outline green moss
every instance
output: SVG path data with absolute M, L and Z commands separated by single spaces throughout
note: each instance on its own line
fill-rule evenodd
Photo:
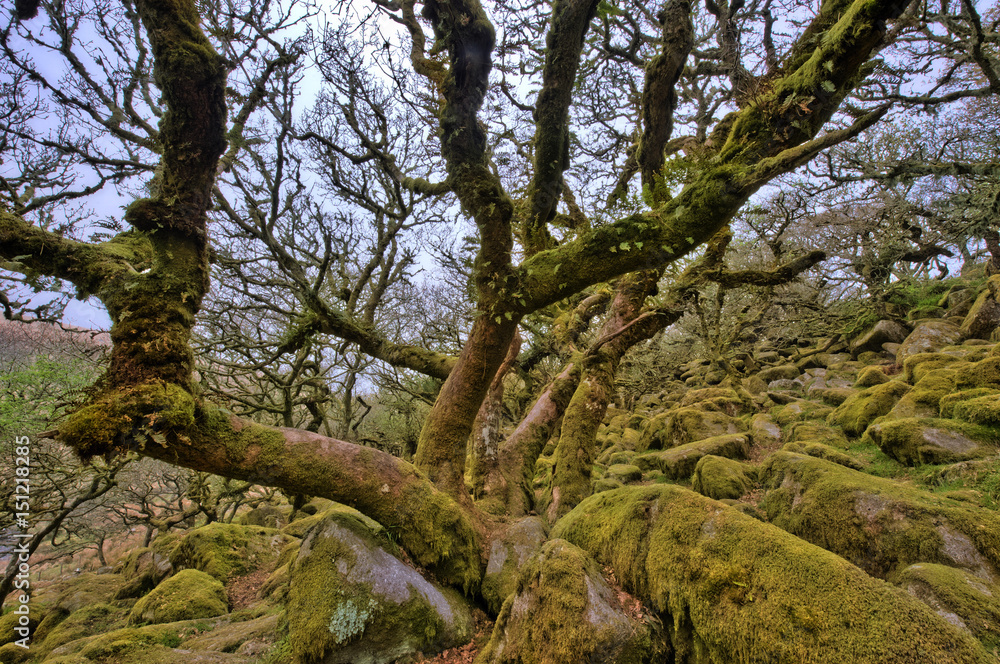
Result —
M 662 451 L 649 453 L 637 456 L 634 461 L 639 468 L 645 471 L 657 469 L 670 479 L 685 479 L 691 476 L 699 460 L 706 455 L 713 455 L 731 458 L 746 458 L 749 453 L 749 436 L 742 434 L 715 436 Z
M 906 358 L 903 363 L 903 377 L 906 382 L 914 384 L 923 378 L 929 372 L 948 367 L 959 367 L 965 361 L 950 354 L 931 352 L 927 353 L 917 353 Z
M 781 448 L 786 451 L 821 458 L 855 470 L 864 470 L 864 465 L 853 457 L 825 444 L 817 442 L 800 442 L 796 441 L 787 443 Z
M 353 662 L 363 658 L 371 662 L 387 662 L 422 651 L 427 652 L 464 642 L 472 636 L 471 616 L 456 593 L 435 588 L 385 551 L 390 545 L 384 537 L 378 537 L 360 520 L 345 514 L 331 514 L 324 523 L 309 532 L 291 569 L 291 584 L 287 605 L 291 650 L 299 662 Z
M 699 493 L 713 499 L 737 499 L 745 494 L 753 488 L 755 480 L 755 471 L 744 464 L 734 460 L 723 457 L 709 455 L 701 458 L 695 467 L 693 481 L 693 489 Z
M 989 357 L 989 358 L 962 366 L 956 374 L 956 387 L 960 390 L 975 388 L 983 388 L 1000 389 L 1000 357 Z
M 942 565 L 923 563 L 908 567 L 900 573 L 897 584 L 911 594 L 927 604 L 947 621 L 970 631 L 989 650 L 995 655 L 1000 655 L 1000 587 L 987 583 L 965 571 Z
M 987 456 L 996 453 L 995 447 L 1000 443 L 1000 429 L 976 425 L 949 419 L 917 418 L 889 419 L 872 424 L 865 434 L 887 454 L 904 464 L 948 463 Z
M 821 459 L 779 451 L 770 457 L 761 470 L 762 481 L 769 490 L 761 503 L 771 522 L 793 534 L 838 554 L 875 577 L 890 578 L 901 569 L 915 562 L 932 562 L 963 567 L 977 574 L 991 575 L 1000 563 L 1000 515 L 991 514 L 959 502 L 891 480 L 877 478 Z
M 797 422 L 792 425 L 788 435 L 788 442 L 817 442 L 845 449 L 848 445 L 848 441 L 843 432 L 838 428 L 832 427 L 824 423 L 812 421 Z
M 954 417 L 954 409 L 957 404 L 972 399 L 993 395 L 1000 395 L 1000 391 L 989 388 L 972 388 L 974 389 L 956 391 L 942 397 L 939 403 L 939 413 L 941 418 L 950 418 Z
M 884 367 L 874 366 L 869 366 L 864 368 L 859 372 L 854 386 L 858 388 L 864 388 L 871 387 L 889 382 L 890 378 L 884 371 Z
M 606 661 L 630 664 L 651 661 L 658 655 L 662 657 L 664 646 L 656 636 L 651 624 L 628 618 L 611 588 L 604 580 L 596 563 L 577 547 L 563 540 L 551 540 L 527 563 L 519 576 L 515 592 L 504 604 L 490 638 L 477 659 L 480 664 L 520 663 L 535 664 Z
M 898 380 L 894 380 L 887 383 L 875 386 L 862 391 L 849 398 L 828 416 L 827 422 L 832 425 L 841 427 L 847 435 L 854 437 L 862 435 L 869 425 L 877 418 L 887 414 L 891 410 L 898 400 L 910 390 L 910 386 Z
M 136 603 L 129 614 L 129 620 L 132 624 L 147 623 L 159 624 L 201 618 L 210 618 L 228 613 L 228 601 L 224 587 L 217 579 L 204 572 L 194 569 L 187 569 L 179 572 L 161 583 L 152 591 Z
M 835 409 L 817 402 L 800 399 L 798 399 L 790 403 L 773 409 L 770 413 L 775 422 L 783 426 L 789 425 L 794 422 L 827 418 Z
M 111 453 L 124 453 L 137 443 L 141 448 L 148 444 L 167 445 L 168 436 L 182 435 L 195 421 L 195 402 L 191 394 L 175 384 L 156 381 L 104 393 L 69 416 L 59 424 L 59 438 L 71 446 L 84 458 Z
M 206 573 L 224 583 L 236 576 L 243 575 L 273 565 L 283 548 L 292 541 L 291 537 L 271 528 L 219 523 L 213 523 L 193 530 L 186 534 L 172 552 L 170 560 L 175 567 L 196 569 Z
M 954 418 L 970 423 L 996 427 L 1000 426 L 1000 393 L 991 395 L 981 396 L 955 403 L 953 408 Z
M 639 443 L 636 448 L 637 453 L 652 449 L 664 449 L 717 436 L 740 433 L 746 430 L 746 424 L 721 411 L 705 410 L 698 406 L 691 406 L 674 409 L 650 419 Z
M 677 486 L 631 487 L 592 496 L 560 521 L 552 535 L 570 540 L 597 558 L 599 564 L 610 566 L 626 590 L 649 602 L 663 617 L 677 661 L 788 664 L 813 663 L 896 664 L 971 662 L 985 663 L 991 661 L 978 642 L 936 616 L 928 607 L 887 584 L 871 577 L 839 557 L 736 510 Z
M 44 639 L 32 648 L 32 655 L 44 659 L 46 655 L 56 648 L 62 645 L 78 639 L 109 631 L 114 627 L 124 627 L 127 611 L 121 608 L 104 603 L 98 603 L 78 610 L 69 615 L 56 626 L 51 629 Z

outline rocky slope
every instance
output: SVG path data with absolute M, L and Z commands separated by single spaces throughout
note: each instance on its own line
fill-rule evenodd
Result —
M 498 618 L 492 631 L 481 638 L 478 662 L 999 662 L 1000 643 L 1000 276 L 976 290 L 954 288 L 909 320 L 883 321 L 849 344 L 816 339 L 786 347 L 763 347 L 741 367 L 750 376 L 739 378 L 707 362 L 693 361 L 631 411 L 611 409 L 598 435 L 601 451 L 592 479 L 594 495 L 553 526 L 536 515 L 512 524 L 492 543 L 479 606 Z M 382 526 L 344 506 L 319 502 L 287 525 L 280 510 L 246 514 L 243 525 L 216 524 L 155 541 L 151 548 L 133 551 L 111 570 L 65 579 L 33 597 L 34 639 L 27 652 L 11 643 L 17 615 L 0 617 L 0 661 L 55 664 L 195 662 L 404 662 L 469 642 L 483 613 L 474 603 L 415 571 Z M 536 486 L 542 496 L 552 468 L 552 445 L 536 465 Z

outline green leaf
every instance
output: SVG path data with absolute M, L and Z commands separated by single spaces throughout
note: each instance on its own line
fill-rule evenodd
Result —
M 694 244 L 694 238 L 690 236 L 689 236 L 685 238 L 686 242 L 690 244 Z
M 500 316 L 496 316 L 495 318 L 495 322 L 499 325 L 502 321 L 502 317 Z
M 643 243 L 638 241 L 637 240 L 634 244 L 636 248 L 641 250 L 643 246 Z
M 619 248 L 625 251 L 629 251 L 630 249 L 630 243 L 628 242 L 624 242 L 620 243 Z
M 827 93 L 832 93 L 836 91 L 836 86 L 833 82 L 824 80 L 821 84 L 821 86 Z
M 510 312 L 505 312 L 505 314 L 504 314 L 507 320 L 512 320 L 512 313 Z

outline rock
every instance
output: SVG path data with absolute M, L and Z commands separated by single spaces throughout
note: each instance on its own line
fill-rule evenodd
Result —
M 241 521 L 242 525 L 267 527 L 268 528 L 280 528 L 286 525 L 286 516 L 284 512 L 273 505 L 268 504 L 264 504 L 249 511 L 241 517 Z
M 369 528 L 363 521 L 345 513 L 331 513 L 308 533 L 291 568 L 291 583 L 286 607 L 292 653 L 298 660 L 328 664 L 384 664 L 420 653 L 431 654 L 466 642 L 472 637 L 473 623 L 468 606 L 456 592 L 433 584 L 389 552 L 395 548 L 389 540 Z
M 947 419 L 908 418 L 904 419 L 888 419 L 870 426 L 866 433 L 887 455 L 906 465 L 952 463 L 996 454 L 996 447 L 1000 440 L 1000 432 L 990 427 L 983 427 Z
M 170 561 L 176 569 L 192 568 L 203 571 L 226 583 L 233 577 L 246 574 L 273 564 L 284 547 L 292 540 L 290 536 L 271 528 L 220 523 L 213 523 L 193 530 L 183 537 L 171 554 Z
M 693 489 L 705 496 L 719 500 L 724 499 L 736 499 L 750 491 L 754 484 L 753 470 L 744 464 L 728 458 L 712 455 L 708 455 L 701 458 L 695 467 L 693 479 Z
M 963 361 L 953 355 L 941 353 L 921 353 L 909 356 L 903 363 L 903 377 L 906 382 L 914 384 L 924 377 L 927 373 L 941 369 L 960 366 Z
M 847 448 L 849 443 L 847 439 L 841 430 L 823 423 L 810 421 L 811 422 L 798 422 L 792 425 L 788 438 L 788 442 L 817 442 L 840 448 Z
M 998 292 L 1000 292 L 1000 275 L 996 275 L 987 280 L 987 288 L 982 291 L 964 318 L 960 327 L 963 337 L 989 340 L 993 332 L 1000 324 L 1000 304 L 997 300 Z
M 901 590 L 869 576 L 842 558 L 718 502 L 675 485 L 628 487 L 587 498 L 555 526 L 552 534 L 577 544 L 596 557 L 599 564 L 611 567 L 622 586 L 650 603 L 661 615 L 675 653 L 661 662 L 747 662 L 777 664 L 820 663 L 937 664 L 988 663 L 991 659 L 980 643 Z
M 843 557 L 875 577 L 889 578 L 914 562 L 932 562 L 963 568 L 985 580 L 996 578 L 1000 563 L 1000 514 L 976 508 L 889 480 L 875 477 L 814 457 L 780 451 L 770 457 L 760 470 L 761 482 L 768 490 L 761 504 L 771 523 Z
M 800 379 L 779 378 L 768 383 L 768 391 L 793 391 L 802 389 L 804 386 L 804 382 Z
M 151 547 L 144 547 L 133 550 L 117 563 L 115 568 L 121 575 L 123 582 L 114 599 L 121 599 L 139 597 L 151 590 L 173 571 L 169 558 L 169 553 L 161 553 Z
M 958 343 L 962 337 L 962 333 L 959 327 L 945 320 L 928 320 L 920 323 L 902 342 L 896 354 L 896 363 L 902 363 L 909 357 L 919 353 L 936 352 L 944 347 Z
M 757 374 L 763 381 L 770 384 L 771 382 L 782 379 L 796 379 L 802 372 L 798 367 L 793 364 L 787 364 L 767 368 L 761 371 Z
M 846 454 L 830 446 L 817 442 L 800 442 L 796 441 L 787 443 L 781 448 L 786 451 L 816 457 L 856 470 L 863 470 L 864 466 L 858 461 Z
M 864 368 L 860 371 L 854 384 L 855 388 L 864 388 L 882 384 L 889 382 L 892 379 L 883 371 L 884 367 L 874 366 L 869 366 Z
M 899 380 L 894 380 L 887 383 L 868 388 L 850 397 L 830 414 L 827 419 L 828 424 L 841 427 L 848 436 L 855 437 L 862 435 L 871 423 L 877 418 L 887 414 L 901 397 L 911 390 L 910 386 Z
M 788 404 L 772 410 L 771 414 L 775 421 L 781 425 L 785 426 L 793 422 L 814 419 L 824 419 L 835 410 L 830 407 L 813 401 L 801 399 L 798 399 Z
M 818 399 L 827 405 L 835 407 L 840 405 L 858 391 L 849 387 L 827 387 L 825 388 L 810 390 L 809 397 Z
M 501 537 L 494 539 L 491 545 L 488 562 L 481 589 L 481 593 L 486 601 L 492 615 L 498 614 L 505 600 L 517 590 L 517 578 L 527 561 L 539 551 L 547 536 L 546 528 L 542 519 L 536 516 L 531 516 L 519 520 L 510 525 Z
M 896 584 L 927 605 L 949 623 L 968 631 L 985 645 L 995 647 L 1000 644 L 1000 586 L 989 584 L 966 571 L 938 564 L 920 563 L 911 566 L 902 571 L 897 579 Z
M 684 479 L 691 476 L 698 461 L 707 454 L 732 458 L 746 458 L 749 452 L 749 437 L 745 434 L 735 434 L 714 437 L 690 443 L 659 452 L 648 453 L 635 457 L 635 464 L 644 470 L 658 469 L 671 479 Z
M 766 413 L 760 413 L 755 415 L 751 418 L 750 429 L 751 440 L 755 446 L 764 447 L 775 445 L 781 441 L 782 437 L 782 431 L 780 426 L 774 422 L 772 418 Z
M 939 403 L 942 398 L 955 390 L 955 370 L 948 368 L 943 368 L 927 372 L 916 382 L 912 389 L 900 399 L 889 413 L 889 417 L 896 419 L 937 417 L 939 410 Z
M 530 560 L 519 578 L 516 593 L 508 599 L 499 615 L 490 639 L 475 661 L 479 664 L 521 664 L 526 662 L 611 664 L 661 661 L 670 650 L 654 620 L 640 618 L 626 610 L 616 592 L 603 577 L 597 564 L 578 547 L 562 539 L 555 539 L 546 543 L 538 554 Z
M 957 369 L 956 378 L 956 388 L 962 390 L 973 388 L 983 388 L 1000 389 L 1000 357 L 993 356 L 977 362 L 963 364 Z
M 128 613 L 126 609 L 106 603 L 96 603 L 76 610 L 53 626 L 33 630 L 31 654 L 39 661 L 45 659 L 47 654 L 59 647 L 75 640 L 108 631 L 115 623 L 121 623 Z
M 203 634 L 183 642 L 184 649 L 220 652 L 237 652 L 243 646 L 251 641 L 264 642 L 273 641 L 278 633 L 280 617 L 277 613 L 250 620 L 223 625 Z
M 873 328 L 853 341 L 850 346 L 851 355 L 856 358 L 863 352 L 870 351 L 880 351 L 884 343 L 900 343 L 907 337 L 909 330 L 902 324 L 893 320 L 882 320 L 875 324 Z
M 728 388 L 711 387 L 695 390 L 689 390 L 682 397 L 679 405 L 684 408 L 697 405 L 700 409 L 724 413 L 733 417 L 746 413 L 750 410 L 750 404 L 742 399 L 735 390 Z
M 950 418 L 955 417 L 955 408 L 961 403 L 967 401 L 991 396 L 996 397 L 1000 397 L 1000 391 L 990 388 L 971 388 L 973 389 L 961 390 L 952 392 L 942 397 L 939 402 L 939 413 L 941 418 Z
M 747 429 L 743 422 L 723 413 L 715 411 L 708 411 L 692 406 L 678 408 L 656 416 L 650 419 L 636 448 L 637 453 L 652 449 L 665 449 L 690 442 L 722 435 L 739 433 Z
M 222 615 L 228 612 L 228 602 L 225 589 L 220 581 L 207 573 L 194 569 L 185 569 L 162 582 L 148 594 L 136 603 L 129 614 L 129 622 L 133 624 L 147 623 L 158 624 L 200 618 L 210 618 Z
M 605 478 L 614 479 L 625 484 L 632 482 L 639 481 L 642 475 L 642 471 L 639 467 L 632 464 L 615 464 L 608 467 L 604 475 Z

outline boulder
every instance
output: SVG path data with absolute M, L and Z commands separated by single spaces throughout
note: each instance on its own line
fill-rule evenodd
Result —
M 955 385 L 955 370 L 948 368 L 943 368 L 927 372 L 914 384 L 913 388 L 900 399 L 889 413 L 889 417 L 896 419 L 908 418 L 937 417 L 941 399 L 954 391 Z
M 781 448 L 786 451 L 820 458 L 856 470 L 864 470 L 863 464 L 847 454 L 832 447 L 818 442 L 788 442 Z
M 385 664 L 420 653 L 431 654 L 471 640 L 474 622 L 467 604 L 455 591 L 433 584 L 392 553 L 397 548 L 380 532 L 372 531 L 364 521 L 345 513 L 332 513 L 308 532 L 291 569 L 291 580 L 287 603 L 288 631 L 292 653 L 298 660 L 326 664 Z
M 851 355 L 856 358 L 863 352 L 870 351 L 880 351 L 884 343 L 900 343 L 907 337 L 909 330 L 902 324 L 893 320 L 882 320 L 875 324 L 870 330 L 853 341 L 850 346 Z
M 1000 643 L 1000 586 L 988 583 L 964 570 L 938 564 L 921 563 L 912 565 L 901 572 L 896 584 L 927 605 L 949 623 L 968 631 L 995 652 Z
M 757 374 L 760 379 L 769 384 L 780 379 L 795 379 L 803 372 L 800 368 L 793 364 L 787 364 L 765 368 Z
M 555 539 L 546 543 L 538 554 L 529 561 L 518 580 L 516 593 L 506 601 L 498 617 L 490 639 L 477 658 L 477 664 L 520 664 L 528 662 L 544 662 L 548 664 L 572 664 L 578 662 L 593 664 L 636 664 L 663 660 L 670 650 L 657 623 L 633 601 L 619 593 L 602 577 L 599 566 L 581 549 L 562 539 Z
M 848 440 L 841 430 L 823 423 L 813 421 L 793 423 L 788 436 L 788 442 L 816 442 L 826 444 L 835 447 L 844 448 L 848 447 Z
M 589 497 L 557 523 L 551 535 L 572 541 L 611 569 L 625 590 L 650 603 L 660 613 L 675 653 L 662 661 L 697 663 L 745 662 L 755 664 L 841 664 L 848 662 L 861 664 L 986 663 L 993 660 L 979 642 L 900 589 L 873 578 L 840 557 L 725 505 L 678 486 L 627 487 Z
M 958 326 L 946 320 L 936 319 L 921 322 L 902 342 L 896 354 L 896 363 L 903 363 L 908 357 L 920 353 L 935 352 L 946 346 L 958 343 L 962 337 L 962 333 Z
M 1000 565 L 1000 514 L 980 509 L 896 482 L 868 475 L 819 458 L 781 451 L 770 457 L 760 470 L 761 483 L 768 490 L 761 504 L 772 524 L 841 556 L 873 576 L 891 579 L 905 567 L 918 562 L 930 562 L 960 567 L 985 580 L 995 579 Z
M 151 623 L 159 624 L 199 618 L 210 618 L 222 615 L 229 611 L 225 588 L 219 580 L 212 576 L 196 569 L 185 569 L 162 582 L 148 594 L 136 603 L 129 614 L 129 622 L 133 624 Z
M 538 516 L 530 516 L 519 520 L 510 525 L 501 537 L 494 539 L 491 544 L 488 563 L 480 591 L 493 615 L 498 614 L 505 600 L 516 591 L 519 574 L 529 559 L 537 553 L 546 540 L 547 534 L 544 522 Z
M 1000 303 L 998 303 L 998 293 L 1000 293 L 1000 275 L 995 275 L 988 280 L 986 289 L 982 291 L 964 318 L 960 328 L 963 337 L 987 340 L 991 338 L 992 333 L 1000 324 Z
M 909 418 L 905 419 L 888 419 L 871 425 L 865 433 L 887 455 L 906 465 L 951 463 L 989 456 L 997 453 L 997 446 L 1000 442 L 1000 431 L 994 428 L 974 425 L 950 419 L 925 418 Z
M 753 416 L 750 423 L 750 433 L 751 439 L 754 445 L 760 447 L 766 447 L 778 444 L 782 438 L 782 431 L 780 426 L 766 413 L 760 413 Z
M 862 388 L 871 387 L 889 382 L 892 379 L 884 372 L 884 367 L 876 366 L 869 366 L 863 368 L 858 374 L 853 387 Z
M 636 457 L 635 464 L 645 471 L 655 469 L 672 479 L 685 479 L 691 476 L 699 460 L 706 455 L 713 455 L 731 458 L 746 458 L 749 453 L 749 437 L 745 434 L 733 434 L 714 437 L 675 447 L 664 451 L 647 453 Z
M 121 599 L 138 597 L 150 591 L 173 571 L 169 558 L 169 553 L 161 553 L 156 546 L 134 549 L 115 565 L 115 571 L 120 573 L 123 582 L 114 599 Z
M 752 468 L 738 461 L 723 457 L 712 455 L 708 455 L 701 458 L 696 465 L 693 478 L 693 489 L 705 496 L 719 500 L 724 499 L 737 499 L 751 490 L 754 484 L 754 472 Z
M 747 428 L 743 422 L 722 412 L 705 410 L 695 406 L 678 408 L 656 416 L 649 420 L 636 447 L 636 452 L 643 452 L 650 449 L 665 449 L 690 442 L 722 435 L 741 433 Z
M 856 437 L 862 435 L 871 423 L 877 418 L 887 414 L 903 396 L 911 389 L 909 385 L 899 380 L 894 380 L 887 383 L 868 388 L 852 396 L 830 413 L 827 419 L 828 424 L 841 427 L 848 436 Z
M 292 537 L 273 528 L 220 523 L 213 523 L 191 531 L 183 537 L 169 557 L 175 569 L 191 568 L 203 571 L 225 583 L 234 577 L 244 575 L 265 567 L 271 567 L 284 547 L 292 541 Z

